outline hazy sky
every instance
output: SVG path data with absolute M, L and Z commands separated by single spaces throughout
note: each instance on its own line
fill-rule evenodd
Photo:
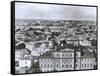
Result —
M 71 20 L 95 20 L 96 18 L 96 7 L 91 7 L 77 6 L 60 5 L 43 4 L 28 3 L 20 3 L 16 2 L 15 7 L 15 18 L 30 19 L 59 19 L 57 20 L 61 19 L 64 20 L 62 19 Z

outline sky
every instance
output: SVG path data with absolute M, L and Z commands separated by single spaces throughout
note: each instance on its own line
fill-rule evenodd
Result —
M 48 19 L 52 20 L 50 19 L 55 20 L 55 19 L 59 20 L 96 20 L 96 7 L 92 7 L 78 6 L 61 5 L 46 4 L 29 3 L 22 3 L 16 2 L 15 5 L 15 18 L 18 19 Z

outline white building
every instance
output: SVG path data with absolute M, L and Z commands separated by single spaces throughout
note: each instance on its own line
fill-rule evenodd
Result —
M 56 71 L 69 70 L 74 70 L 74 51 L 71 49 L 64 49 L 61 51 L 55 51 L 51 52 L 52 54 L 52 56 L 46 56 L 48 57 L 42 56 L 39 58 L 39 63 L 40 69 L 44 72 L 52 71 Z
M 44 72 L 54 71 L 58 71 L 73 70 L 79 70 L 90 69 L 94 69 L 94 67 L 96 64 L 95 58 L 96 59 L 93 55 L 91 56 L 81 56 L 81 52 L 80 51 L 76 51 L 76 52 L 72 49 L 63 49 L 59 51 L 54 51 L 50 53 L 52 53 L 51 56 L 40 56 L 39 61 L 40 70 Z
M 96 60 L 95 62 L 96 58 L 94 57 L 82 57 L 81 60 L 81 70 L 86 69 L 94 69 L 94 68 L 96 64 Z

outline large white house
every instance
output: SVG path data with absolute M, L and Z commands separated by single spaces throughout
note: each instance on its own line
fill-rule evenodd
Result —
M 39 63 L 40 69 L 44 72 L 52 71 L 56 71 L 69 70 L 74 70 L 74 51 L 71 49 L 70 48 L 68 52 L 68 49 L 64 49 L 61 51 L 54 51 L 50 52 L 52 53 L 52 56 L 46 56 L 48 57 L 42 56 L 39 58 Z
M 92 55 L 93 56 L 81 56 L 81 52 L 80 51 L 76 51 L 76 52 L 72 49 L 63 49 L 59 51 L 51 51 L 52 55 L 51 53 L 51 56 L 40 56 L 39 61 L 39 67 L 42 72 L 58 71 L 73 70 L 80 70 L 83 69 L 81 70 L 86 69 L 94 69 L 95 64 L 96 66 L 96 60 L 95 62 L 96 58 Z
M 82 56 L 81 59 L 81 68 L 79 68 L 83 70 L 86 69 L 94 69 L 94 68 L 96 65 L 96 61 L 95 57 L 91 56 L 92 57 L 86 56 Z

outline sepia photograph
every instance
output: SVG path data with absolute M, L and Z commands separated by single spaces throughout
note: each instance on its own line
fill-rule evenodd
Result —
M 15 23 L 14 27 L 15 35 L 15 42 L 14 47 L 15 45 L 15 50 L 13 50 L 15 54 L 14 61 L 15 59 L 15 64 L 13 68 L 15 68 L 15 74 L 29 74 L 40 73 L 59 72 L 75 71 L 88 70 L 96 70 L 98 67 L 98 63 L 97 36 L 97 28 L 98 30 L 97 23 L 97 7 L 95 6 L 78 5 L 64 4 L 47 3 L 23 2 L 15 2 Z

